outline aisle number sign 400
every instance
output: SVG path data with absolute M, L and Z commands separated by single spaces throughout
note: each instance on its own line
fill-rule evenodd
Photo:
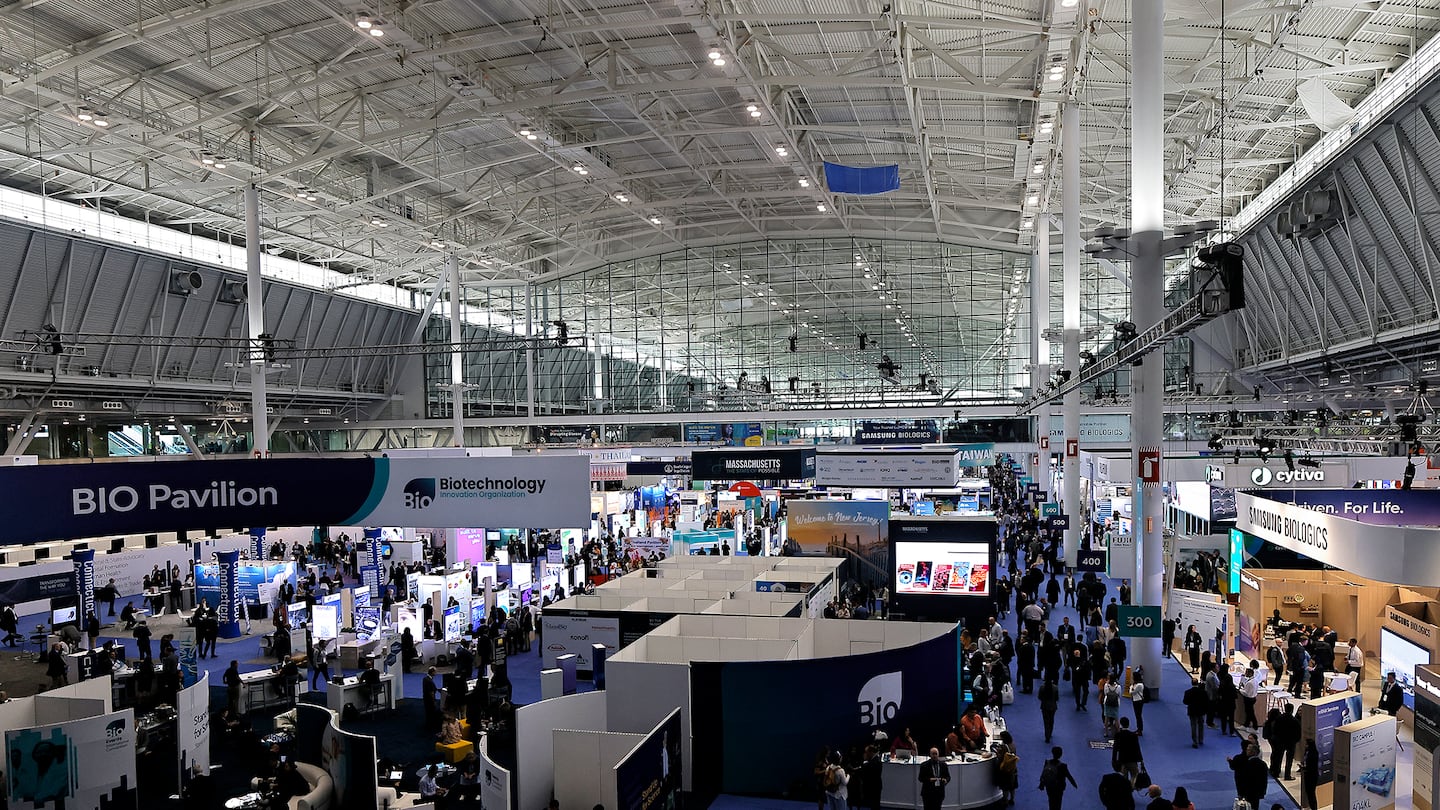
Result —
M 1120 637 L 1150 637 L 1157 638 L 1162 635 L 1162 626 L 1161 609 L 1157 606 L 1119 606 L 1117 613 L 1117 621 Z

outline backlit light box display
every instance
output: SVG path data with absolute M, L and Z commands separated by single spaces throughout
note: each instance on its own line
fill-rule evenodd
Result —
M 990 549 L 986 543 L 954 542 L 897 542 L 894 546 L 894 561 L 896 568 L 896 593 L 903 594 L 946 595 L 951 596 L 987 596 L 991 593 L 990 578 Z

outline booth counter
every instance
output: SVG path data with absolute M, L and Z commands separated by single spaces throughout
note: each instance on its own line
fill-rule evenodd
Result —
M 397 697 L 393 674 L 386 673 L 380 676 L 380 680 L 376 694 L 370 695 L 358 677 L 344 677 L 339 683 L 332 681 L 326 685 L 326 706 L 339 714 L 349 705 L 353 704 L 357 710 L 363 712 L 372 707 L 395 709 Z
M 302 676 L 293 684 L 285 684 L 281 677 L 281 673 L 273 669 L 240 673 L 241 686 L 240 703 L 240 714 L 245 714 L 256 709 L 279 705 L 288 705 L 294 702 L 297 696 L 308 691 L 308 680 Z
M 998 765 L 992 752 L 981 754 L 968 754 L 961 757 L 952 756 L 943 760 L 948 768 L 951 779 L 940 806 L 944 810 L 967 810 L 971 808 L 987 807 L 1001 800 L 1002 793 L 995 780 Z M 881 805 L 885 807 L 913 808 L 922 806 L 919 776 L 920 768 L 927 758 L 919 757 L 903 761 L 887 758 L 883 761 Z

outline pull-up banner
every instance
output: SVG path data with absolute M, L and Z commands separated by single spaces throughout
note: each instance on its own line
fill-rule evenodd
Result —
M 793 480 L 813 478 L 816 472 L 816 450 L 811 448 L 770 448 L 751 450 L 697 450 L 692 453 L 692 476 L 698 480 Z M 484 525 L 511 525 L 493 523 Z
M 383 543 L 382 536 L 384 531 L 380 528 L 367 528 L 364 531 L 363 563 L 360 570 L 362 584 L 368 589 L 370 596 L 377 598 L 381 597 L 381 578 Z
M 217 554 L 219 595 L 218 599 L 217 614 L 220 636 L 224 638 L 236 638 L 241 635 L 239 611 L 243 609 L 240 594 L 238 573 L 239 563 L 239 551 L 224 551 Z
M 262 527 L 249 528 L 249 533 L 251 540 L 251 548 L 250 555 L 252 559 L 258 560 L 262 560 L 266 559 L 266 528 Z
M 0 490 L 8 495 L 0 504 L 0 545 L 59 539 L 246 526 L 347 525 L 454 527 L 499 526 L 514 528 L 582 528 L 590 526 L 589 459 L 579 455 L 544 455 L 528 457 L 209 460 L 0 468 Z
M 76 590 L 80 607 L 79 618 L 83 627 L 89 615 L 95 611 L 95 576 L 94 549 L 72 551 L 71 556 Z

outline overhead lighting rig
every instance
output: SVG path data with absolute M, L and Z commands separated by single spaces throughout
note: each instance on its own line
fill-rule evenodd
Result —
M 1171 340 L 1244 305 L 1243 274 L 1244 248 L 1237 243 L 1227 242 L 1207 246 L 1199 251 L 1195 268 L 1198 292 L 1152 326 L 1141 332 L 1130 321 L 1123 321 L 1115 326 L 1117 346 L 1112 353 L 1081 368 L 1078 374 L 1052 391 L 1038 392 L 1017 408 L 1018 415 L 1024 415 L 1072 390 L 1118 370 L 1125 365 L 1133 365 Z M 1129 230 L 1103 226 L 1091 234 L 1100 241 L 1086 245 L 1086 253 L 1109 258 L 1128 259 L 1125 242 L 1129 235 Z M 1190 227 L 1177 228 L 1175 236 L 1162 241 L 1162 255 L 1167 255 L 1187 247 L 1217 226 L 1208 220 Z

